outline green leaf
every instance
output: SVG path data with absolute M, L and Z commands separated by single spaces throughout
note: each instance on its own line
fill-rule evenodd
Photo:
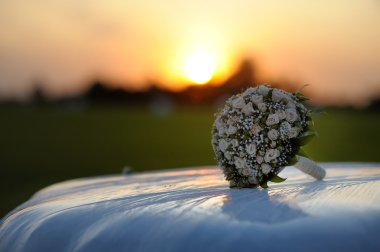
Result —
M 261 182 L 260 186 L 265 189 L 268 188 L 267 181 L 262 183 Z
M 297 163 L 298 162 L 298 158 L 295 156 L 293 157 L 289 160 L 289 161 L 287 165 L 290 166 L 291 166 Z
M 305 135 L 302 136 L 297 138 L 296 141 L 297 145 L 302 146 L 306 145 L 308 143 L 317 135 L 316 132 L 312 131 L 314 132 L 310 132 Z
M 327 114 L 327 111 L 326 113 L 325 109 L 319 107 L 315 107 L 311 109 L 312 114 L 316 115 L 319 114 Z
M 305 97 L 302 93 L 298 92 L 296 92 L 295 95 L 301 102 L 304 101 L 311 100 L 309 98 Z
M 312 119 L 308 122 L 307 129 L 309 132 L 315 132 L 315 125 L 313 120 Z
M 309 158 L 308 154 L 301 148 L 300 148 L 297 154 L 299 156 L 303 156 L 304 157 Z
M 309 84 L 304 84 L 304 85 L 300 87 L 297 91 L 297 93 L 299 93 L 305 88 L 311 85 Z
M 278 183 L 284 182 L 286 179 L 287 178 L 282 178 L 277 175 L 276 175 L 269 179 L 271 182 Z

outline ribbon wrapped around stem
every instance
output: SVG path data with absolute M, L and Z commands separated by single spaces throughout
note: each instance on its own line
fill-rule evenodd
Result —
M 322 180 L 326 175 L 326 171 L 315 162 L 310 159 L 300 156 L 298 156 L 298 162 L 293 165 L 294 167 L 307 174 L 313 177 L 318 180 Z

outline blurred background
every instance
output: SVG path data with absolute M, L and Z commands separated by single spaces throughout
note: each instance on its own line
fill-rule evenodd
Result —
M 213 157 L 210 132 L 215 113 L 229 95 L 264 82 L 293 92 L 308 84 L 301 92 L 311 98 L 311 106 L 324 108 L 325 113 L 315 115 L 316 128 L 320 136 L 305 148 L 309 155 L 317 161 L 337 161 L 380 162 L 380 0 L 295 1 L 259 1 L 185 0 L 157 1 L 111 0 L 107 1 L 1 0 L 0 8 L 0 216 L 4 215 L 38 190 L 53 183 L 73 178 L 121 173 L 123 169 L 139 171 L 217 164 Z

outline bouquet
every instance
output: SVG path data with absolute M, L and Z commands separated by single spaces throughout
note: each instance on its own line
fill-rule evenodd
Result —
M 300 93 L 290 93 L 264 84 L 257 87 L 252 87 L 239 94 L 234 95 L 227 100 L 224 108 L 216 114 L 216 119 L 212 131 L 212 143 L 216 158 L 223 170 L 225 177 L 230 183 L 230 187 L 255 187 L 260 186 L 266 188 L 268 181 L 277 182 L 285 181 L 277 174 L 286 166 L 293 165 L 300 161 L 300 156 L 306 156 L 301 147 L 311 140 L 315 133 L 313 129 L 313 122 L 311 116 L 311 110 L 306 107 L 304 102 L 308 99 Z M 305 168 L 310 170 L 314 166 L 307 162 L 303 162 Z

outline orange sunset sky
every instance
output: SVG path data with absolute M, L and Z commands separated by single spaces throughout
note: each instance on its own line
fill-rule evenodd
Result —
M 169 88 L 180 89 L 195 82 L 203 82 L 212 77 L 214 82 L 221 82 L 236 70 L 243 58 L 253 59 L 260 79 L 270 81 L 284 80 L 301 84 L 311 84 L 307 89 L 310 95 L 317 101 L 329 104 L 364 104 L 372 98 L 380 96 L 380 0 L 291 1 L 277 0 L 256 1 L 242 0 L 227 1 L 183 0 L 110 0 L 106 1 L 84 0 L 35 0 L 31 1 L 13 0 L 1 0 L 0 5 L 0 97 L 26 97 L 32 90 L 36 81 L 44 83 L 46 91 L 54 97 L 83 91 L 89 81 L 95 78 L 102 78 L 136 89 L 145 87 L 147 80 L 154 80 Z

